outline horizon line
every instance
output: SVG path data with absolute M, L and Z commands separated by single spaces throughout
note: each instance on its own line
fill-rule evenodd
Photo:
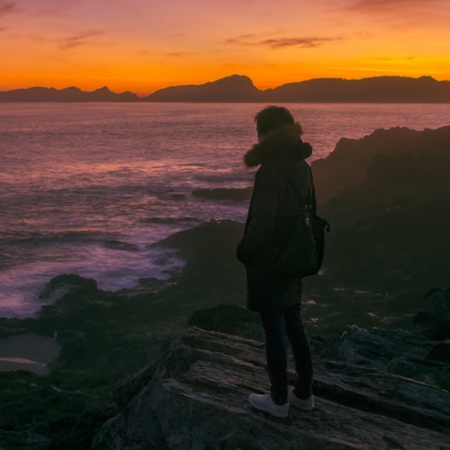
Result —
M 164 89 L 189 86 L 194 86 L 199 87 L 209 83 L 214 83 L 227 78 L 237 77 L 248 78 L 253 84 L 253 80 L 248 75 L 242 74 L 231 74 L 213 80 L 198 84 L 189 83 L 189 84 L 169 85 L 156 90 L 148 94 L 138 94 L 130 90 L 118 92 L 112 91 L 106 84 L 100 87 L 89 91 L 84 90 L 75 85 L 71 85 L 61 88 L 56 88 L 53 86 L 48 86 L 36 85 L 27 87 L 23 87 L 7 90 L 0 90 L 0 93 L 5 93 L 9 92 L 39 88 L 46 89 L 52 89 L 58 91 L 74 88 L 86 93 L 91 93 L 105 89 L 114 94 L 118 95 L 128 93 L 135 95 L 140 98 L 144 98 Z M 421 75 L 416 77 L 404 75 L 378 75 L 369 77 L 355 78 L 331 77 L 323 77 L 311 78 L 304 80 L 287 82 L 272 88 L 265 89 L 261 89 L 255 86 L 258 91 L 263 92 L 270 91 L 289 84 L 309 82 L 315 80 L 332 80 L 357 81 L 381 78 L 400 78 L 417 80 L 423 78 L 429 78 L 439 83 L 444 82 L 450 82 L 450 80 L 438 80 L 430 75 Z

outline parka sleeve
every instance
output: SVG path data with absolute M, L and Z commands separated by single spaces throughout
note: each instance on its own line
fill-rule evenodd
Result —
M 268 169 L 261 167 L 256 174 L 252 198 L 250 206 L 248 225 L 243 237 L 237 248 L 237 259 L 245 264 L 252 260 L 271 239 L 275 223 L 277 211 L 277 181 L 275 176 Z

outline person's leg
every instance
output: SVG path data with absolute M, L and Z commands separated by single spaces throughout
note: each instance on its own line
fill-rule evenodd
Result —
M 295 384 L 294 393 L 301 399 L 305 399 L 311 396 L 312 392 L 312 386 L 313 372 L 310 348 L 307 336 L 303 324 L 301 314 L 301 309 L 300 304 L 288 308 L 283 311 L 286 325 L 286 332 L 292 348 L 296 371 L 298 378 Z
M 271 386 L 271 395 L 274 402 L 279 405 L 284 405 L 287 401 L 287 391 L 288 387 L 287 372 L 287 356 L 285 319 L 282 312 L 270 311 L 272 312 L 261 312 L 260 316 L 264 328 L 266 341 L 266 351 L 267 369 Z

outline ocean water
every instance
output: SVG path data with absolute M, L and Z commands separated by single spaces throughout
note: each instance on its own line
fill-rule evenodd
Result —
M 253 117 L 264 104 L 160 104 L 156 103 L 130 104 L 91 103 L 85 104 L 38 103 L 34 104 L 4 103 L 0 105 L 0 317 L 25 317 L 35 314 L 43 304 L 38 295 L 50 278 L 62 273 L 74 273 L 96 279 L 101 289 L 113 291 L 136 286 L 140 278 L 167 278 L 184 264 L 176 254 L 149 246 L 169 235 L 210 220 L 230 219 L 244 222 L 248 203 L 206 200 L 192 195 L 192 191 L 199 188 L 243 188 L 251 185 L 254 173 L 245 169 L 241 157 L 256 141 Z M 419 130 L 449 125 L 450 105 L 372 104 L 288 104 L 289 108 L 304 128 L 304 138 L 315 147 L 311 161 L 329 155 L 341 137 L 360 138 L 380 128 L 403 126 Z

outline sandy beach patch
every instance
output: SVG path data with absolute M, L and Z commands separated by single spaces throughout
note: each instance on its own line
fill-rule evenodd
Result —
M 57 357 L 61 349 L 61 345 L 57 343 L 55 339 L 48 337 L 35 334 L 26 334 L 9 337 L 0 341 L 0 372 L 22 370 L 24 370 L 32 372 L 39 375 L 47 375 L 50 371 L 47 365 Z

